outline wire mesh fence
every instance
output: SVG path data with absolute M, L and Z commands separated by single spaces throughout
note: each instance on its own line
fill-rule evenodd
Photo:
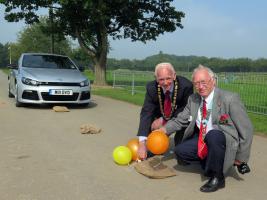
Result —
M 218 87 L 226 90 L 235 92 L 239 94 L 241 99 L 244 103 L 248 111 L 259 114 L 267 115 L 267 73 L 255 73 L 251 72 L 243 73 L 228 73 L 224 72 L 222 73 L 217 73 L 217 83 Z M 123 88 L 129 91 L 133 96 L 137 93 L 145 93 L 145 89 L 146 83 L 150 81 L 155 79 L 154 72 L 146 71 L 148 72 L 142 71 L 118 70 L 112 71 L 112 82 L 113 88 Z M 192 72 L 178 72 L 179 75 L 184 76 L 191 80 Z
M 218 74 L 218 87 L 222 88 L 223 89 L 235 92 L 239 94 L 241 99 L 244 103 L 248 111 L 250 112 L 267 115 L 267 73 L 257 73 L 249 72 L 247 73 L 222 73 Z
M 113 88 L 117 88 L 118 87 L 123 88 L 131 92 L 132 96 L 133 95 L 136 93 L 145 93 L 145 87 L 147 82 L 154 80 L 154 72 L 146 71 L 136 71 L 120 70 L 117 70 L 113 71 Z

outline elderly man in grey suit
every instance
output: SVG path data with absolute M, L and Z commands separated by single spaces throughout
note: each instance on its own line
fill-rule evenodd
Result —
M 244 106 L 241 102 L 238 95 L 234 93 L 222 90 L 216 87 L 216 81 L 214 73 L 208 68 L 200 65 L 193 71 L 192 80 L 197 93 L 190 96 L 187 104 L 183 111 L 175 118 L 169 121 L 161 130 L 169 135 L 176 131 L 186 127 L 182 142 L 176 146 L 174 150 L 177 157 L 188 163 L 199 161 L 204 171 L 204 175 L 211 177 L 199 190 L 203 192 L 213 192 L 221 188 L 225 187 L 225 180 L 224 176 L 231 166 L 236 165 L 241 174 L 251 171 L 247 164 L 249 158 L 253 134 L 253 128 L 247 114 Z

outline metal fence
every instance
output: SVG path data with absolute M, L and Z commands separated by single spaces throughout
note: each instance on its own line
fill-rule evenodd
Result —
M 247 73 L 233 73 L 226 72 L 222 73 L 217 73 L 217 83 L 218 87 L 226 90 L 235 92 L 239 94 L 241 99 L 244 103 L 248 111 L 254 113 L 260 114 L 267 115 L 267 73 L 255 73 L 251 72 Z M 125 70 L 114 70 L 112 76 L 113 88 L 123 88 L 129 91 L 133 96 L 137 93 L 145 93 L 145 87 L 146 83 L 154 79 L 154 72 L 135 71 Z M 178 72 L 178 74 L 186 77 L 191 81 L 191 72 Z
M 145 86 L 147 82 L 154 80 L 154 72 L 146 71 L 139 71 L 121 70 L 117 70 L 113 71 L 113 88 L 123 88 L 131 92 L 132 96 L 133 95 L 137 93 L 145 93 Z

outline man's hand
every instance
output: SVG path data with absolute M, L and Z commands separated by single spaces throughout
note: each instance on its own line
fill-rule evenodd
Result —
M 169 135 L 167 133 L 167 132 L 165 127 L 162 127 L 158 130 L 164 132 L 168 137 Z
M 145 160 L 147 158 L 147 154 L 146 141 L 144 140 L 145 141 L 141 141 L 139 142 L 138 153 L 138 158 L 141 160 Z
M 153 122 L 151 126 L 151 130 L 155 130 L 161 128 L 162 127 L 163 119 L 162 117 L 161 117 L 157 119 L 153 121 Z

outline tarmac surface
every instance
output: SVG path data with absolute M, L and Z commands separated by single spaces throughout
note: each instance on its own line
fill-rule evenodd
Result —
M 201 175 L 201 168 L 197 165 L 179 166 L 172 155 L 163 163 L 176 170 L 177 176 L 164 179 L 150 179 L 136 172 L 133 165 L 125 166 L 120 166 L 114 163 L 112 156 L 113 149 L 120 145 L 126 145 L 129 140 L 136 137 L 139 120 L 140 107 L 127 103 L 97 96 L 92 96 L 92 102 L 88 108 L 84 108 L 73 106 L 69 107 L 70 112 L 59 113 L 52 110 L 52 106 L 29 106 L 16 108 L 14 99 L 8 98 L 7 85 L 7 75 L 0 71 L 0 200 L 7 200 L 140 200 L 205 200 L 263 200 L 267 198 L 267 138 L 255 135 L 253 140 L 251 158 L 249 162 L 252 171 L 248 174 L 241 175 L 233 168 L 226 178 L 226 187 L 213 193 L 203 193 L 198 190 L 206 182 L 207 178 Z M 102 129 L 102 133 L 91 135 L 79 133 L 81 124 L 92 124 Z

